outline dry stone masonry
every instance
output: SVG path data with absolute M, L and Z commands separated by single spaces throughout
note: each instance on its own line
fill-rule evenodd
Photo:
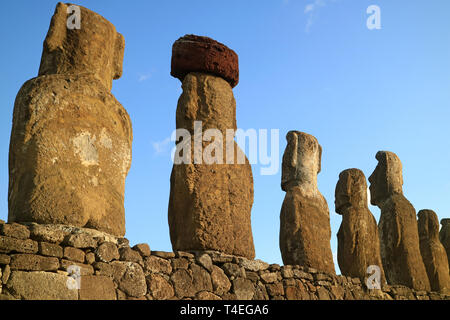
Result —
M 286 192 L 280 215 L 280 248 L 284 265 L 297 265 L 313 268 L 331 274 L 335 273 L 335 269 L 330 245 L 331 231 L 328 203 L 318 189 L 317 182 L 317 175 L 321 169 L 321 157 L 322 149 L 316 138 L 311 135 L 297 131 L 290 131 L 286 136 L 287 146 L 283 156 L 282 169 L 282 180 L 281 184 L 282 190 Z
M 385 277 L 381 257 L 377 222 L 368 208 L 367 189 L 366 179 L 362 171 L 358 169 L 347 169 L 340 173 L 335 192 L 335 211 L 342 216 L 342 222 L 337 235 L 338 242 L 337 253 L 337 258 L 342 275 L 358 278 L 365 283 L 369 274 L 367 271 L 368 267 L 373 265 L 378 267 L 380 271 L 380 285 L 385 285 Z
M 377 300 L 435 300 L 450 299 L 450 296 L 435 292 L 415 291 L 404 286 L 386 286 L 381 290 L 369 290 L 360 279 L 325 273 L 309 267 L 271 264 L 258 260 L 252 260 L 215 251 L 168 252 L 152 251 L 147 244 L 138 244 L 130 247 L 129 240 L 91 229 L 58 225 L 23 224 L 15 223 L 7 224 L 0 220 L 0 300 L 13 299 L 40 300 L 175 300 L 183 299 L 210 300 L 350 300 L 358 299 Z M 74 265 L 79 267 L 79 274 L 67 273 Z M 77 281 L 79 286 L 69 286 Z
M 444 247 L 439 239 L 439 221 L 435 212 L 431 210 L 420 210 L 418 214 L 418 226 L 420 242 L 420 249 L 432 290 L 438 292 L 450 294 L 450 278 L 447 254 Z
M 9 222 L 35 222 L 43 224 L 63 224 L 98 229 L 122 237 L 125 233 L 124 196 L 125 181 L 131 162 L 132 127 L 130 119 L 126 111 L 110 92 L 113 79 L 118 79 L 122 73 L 122 62 L 124 51 L 124 39 L 110 22 L 88 9 L 81 7 L 81 29 L 68 29 L 66 23 L 68 18 L 67 5 L 59 2 L 55 10 L 45 42 L 38 76 L 26 82 L 19 91 L 15 102 L 9 154 Z
M 430 291 L 430 284 L 420 251 L 418 228 L 416 217 L 416 212 L 412 204 L 404 197 L 402 189 L 403 184 L 402 169 L 402 165 L 397 155 L 391 152 L 385 151 L 380 151 L 375 155 L 378 162 L 377 167 L 369 178 L 370 185 L 371 203 L 377 206 L 381 209 L 379 224 L 380 246 L 383 265 L 388 284 L 404 285 L 417 290 Z
M 251 225 L 251 210 L 253 202 L 253 180 L 251 167 L 247 159 L 233 139 L 236 126 L 236 102 L 233 95 L 232 86 L 238 82 L 238 66 L 237 55 L 230 49 L 210 38 L 188 35 L 177 40 L 173 45 L 172 60 L 172 74 L 182 81 L 183 92 L 179 98 L 176 114 L 176 128 L 187 130 L 191 136 L 186 141 L 182 140 L 177 142 L 178 147 L 187 142 L 191 145 L 184 151 L 190 154 L 190 163 L 174 164 L 171 176 L 170 196 L 168 213 L 171 241 L 174 250 L 214 250 L 230 254 L 246 257 L 251 259 L 255 257 Z M 202 140 L 203 132 L 209 129 L 218 130 L 224 138 L 228 130 L 232 129 L 233 134 L 227 137 L 231 145 L 223 141 L 223 147 L 216 151 L 220 162 L 206 163 L 201 150 L 207 150 L 219 141 L 208 142 Z M 239 155 L 245 159 L 243 163 L 238 162 Z M 231 148 L 232 154 L 231 160 L 227 157 Z M 197 124 L 201 124 L 202 129 L 196 129 Z M 204 141 L 197 145 L 196 141 Z M 222 151 L 223 157 L 218 155 Z

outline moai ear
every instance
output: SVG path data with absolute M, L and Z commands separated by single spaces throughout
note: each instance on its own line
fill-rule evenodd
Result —
M 318 169 L 317 173 L 320 173 L 321 171 L 321 164 L 322 152 L 322 148 L 320 144 L 318 145 L 319 151 L 318 165 Z
M 122 75 L 123 59 L 124 55 L 125 41 L 123 36 L 119 33 L 118 32 L 116 37 L 115 44 L 114 55 L 113 70 L 113 79 L 119 79 Z
M 61 55 L 64 41 L 66 37 L 67 31 L 67 10 L 68 6 L 66 4 L 59 2 L 56 7 L 54 14 L 52 17 L 49 29 L 46 37 L 44 41 L 43 53 L 39 70 L 39 75 L 55 73 L 55 70 L 51 70 L 56 67 L 56 62 L 58 59 L 58 50 Z
M 285 152 L 287 156 L 288 157 L 284 160 L 290 167 L 295 168 L 297 167 L 298 151 L 298 137 L 295 131 L 289 131 L 286 136 L 287 144 L 286 150 Z

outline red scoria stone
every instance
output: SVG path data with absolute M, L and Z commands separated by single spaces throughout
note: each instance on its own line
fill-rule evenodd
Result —
M 191 72 L 203 72 L 219 76 L 229 82 L 233 88 L 238 84 L 239 78 L 238 56 L 235 52 L 224 45 L 208 37 L 192 35 L 185 35 L 174 42 L 172 49 L 171 71 L 171 75 L 183 81 L 184 77 Z

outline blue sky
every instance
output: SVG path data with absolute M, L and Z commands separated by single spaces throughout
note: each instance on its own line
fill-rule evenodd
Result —
M 175 110 L 181 87 L 180 81 L 170 76 L 171 45 L 177 38 L 190 33 L 212 37 L 239 53 L 240 81 L 234 92 L 237 103 L 237 124 L 242 129 L 280 129 L 280 160 L 286 144 L 284 136 L 290 130 L 300 130 L 316 136 L 323 148 L 322 169 L 318 179 L 319 187 L 329 203 L 332 232 L 331 244 L 333 252 L 337 250 L 336 234 L 342 218 L 334 212 L 334 190 L 340 171 L 354 167 L 362 169 L 368 178 L 376 166 L 375 154 L 379 150 L 389 150 L 398 154 L 404 166 L 404 193 L 417 210 L 427 208 L 435 210 L 439 218 L 450 217 L 450 125 L 450 2 L 446 0 L 423 1 L 389 0 L 346 0 L 210 1 L 132 1 L 98 0 L 76 2 L 102 15 L 114 24 L 126 41 L 123 77 L 113 83 L 113 93 L 131 115 L 134 133 L 132 166 L 126 184 L 126 237 L 133 243 L 146 242 L 155 250 L 171 251 L 167 218 L 172 143 L 168 139 L 175 128 Z M 15 0 L 2 3 L 0 25 L 3 47 L 0 54 L 0 66 L 3 74 L 0 78 L 0 151 L 0 219 L 7 220 L 8 152 L 14 99 L 22 84 L 37 75 L 44 39 L 57 1 L 35 1 Z M 252 213 L 252 224 L 257 258 L 273 263 L 282 263 L 278 244 L 280 208 L 285 194 L 280 188 L 281 170 L 273 176 L 260 176 L 258 165 L 253 165 L 255 195 Z M 381 30 L 367 30 L 367 7 L 373 3 L 381 8 Z M 379 209 L 370 207 L 375 217 L 379 220 Z

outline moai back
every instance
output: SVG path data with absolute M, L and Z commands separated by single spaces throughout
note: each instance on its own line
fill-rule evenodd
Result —
M 286 136 L 288 144 L 283 156 L 282 171 L 282 188 L 286 193 L 280 215 L 280 248 L 284 265 L 300 265 L 314 268 L 334 275 L 335 270 L 330 243 L 331 233 L 329 211 L 327 203 L 317 186 L 317 176 L 321 168 L 321 147 L 318 143 L 316 138 L 306 133 L 291 130 Z
M 132 127 L 130 119 L 126 111 L 110 92 L 113 80 L 121 77 L 124 46 L 124 40 L 112 24 L 99 15 L 80 6 L 80 29 L 68 28 L 70 15 L 69 5 L 58 3 L 45 41 L 38 77 L 27 81 L 20 90 L 15 101 L 10 145 L 9 166 L 9 221 L 61 224 L 92 228 L 120 236 L 125 235 L 124 197 L 125 179 L 131 164 Z

